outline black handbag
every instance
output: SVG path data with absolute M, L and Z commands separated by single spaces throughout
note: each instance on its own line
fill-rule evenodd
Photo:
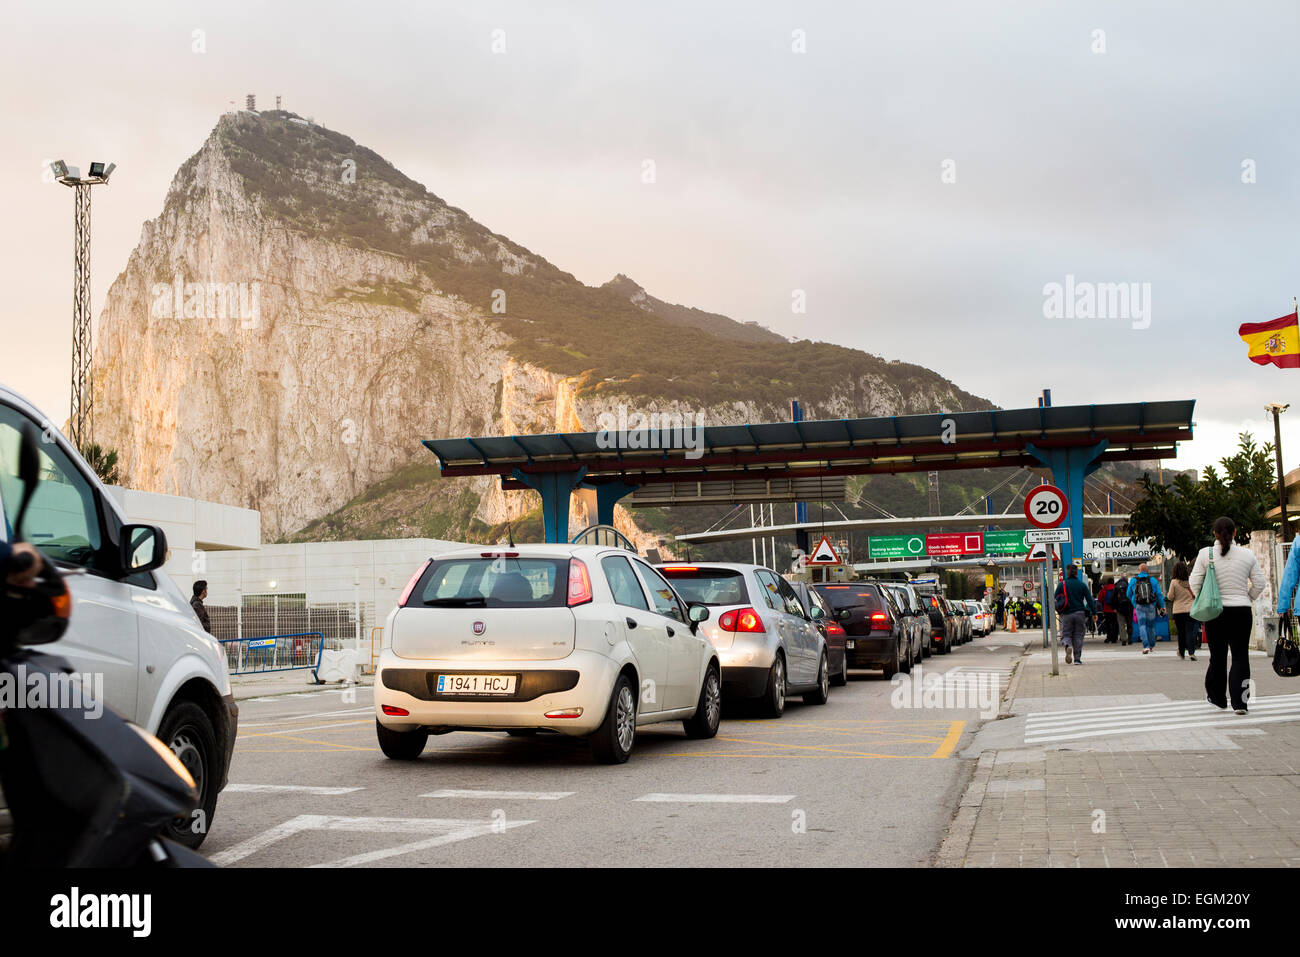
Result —
M 1282 677 L 1293 677 L 1300 676 L 1300 648 L 1297 644 L 1292 624 L 1290 611 L 1281 617 L 1279 625 L 1279 633 L 1275 646 L 1273 661 L 1273 669 L 1276 674 Z

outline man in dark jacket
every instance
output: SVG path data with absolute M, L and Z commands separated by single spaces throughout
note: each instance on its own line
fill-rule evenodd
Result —
M 1112 598 L 1112 604 L 1115 610 L 1119 627 L 1120 645 L 1128 645 L 1132 637 L 1133 625 L 1133 605 L 1128 601 L 1127 592 L 1129 579 L 1121 574 L 1117 580 Z
M 1088 584 L 1079 578 L 1077 565 L 1072 564 L 1067 567 L 1067 576 L 1064 581 L 1057 584 L 1054 597 L 1059 598 L 1064 591 L 1066 598 L 1066 605 L 1060 616 L 1060 639 L 1066 650 L 1066 663 L 1080 664 L 1086 624 L 1086 618 L 1095 613 L 1095 606 Z
M 191 605 L 203 628 L 210 634 L 212 630 L 210 624 L 209 616 L 204 604 L 204 600 L 207 596 L 208 590 L 208 583 L 204 580 L 198 580 L 193 583 L 193 596 L 191 600 Z

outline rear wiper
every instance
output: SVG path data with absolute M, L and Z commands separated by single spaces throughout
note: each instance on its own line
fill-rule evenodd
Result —
M 486 606 L 486 598 L 481 596 L 472 596 L 470 597 L 460 597 L 440 598 L 430 599 L 423 602 L 425 606 L 459 607 L 482 606 Z

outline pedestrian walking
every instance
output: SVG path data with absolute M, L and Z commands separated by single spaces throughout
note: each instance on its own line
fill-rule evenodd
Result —
M 1227 516 L 1216 519 L 1211 528 L 1217 544 L 1202 549 L 1197 557 L 1188 583 L 1194 595 L 1199 593 L 1212 564 L 1222 604 L 1222 613 L 1205 623 L 1206 639 L 1211 653 L 1205 681 L 1208 702 L 1222 709 L 1227 707 L 1229 698 L 1236 714 L 1246 715 L 1249 694 L 1250 668 L 1248 656 L 1250 637 L 1253 625 L 1252 602 L 1264 589 L 1267 580 L 1252 551 L 1235 543 L 1236 524 Z M 1228 668 L 1229 651 L 1232 665 Z
M 1130 643 L 1133 633 L 1133 608 L 1127 596 L 1129 580 L 1122 573 L 1115 583 L 1115 588 L 1112 598 L 1112 603 L 1116 613 L 1119 643 L 1126 646 Z
M 1195 653 L 1199 646 L 1200 623 L 1191 618 L 1190 613 L 1194 597 L 1188 582 L 1190 572 L 1185 562 L 1180 561 L 1175 565 L 1168 594 L 1172 618 L 1178 634 L 1178 654 L 1180 659 L 1196 660 Z
M 1154 652 L 1156 641 L 1156 619 L 1166 614 L 1165 601 L 1158 581 L 1149 574 L 1148 565 L 1144 562 L 1139 567 L 1138 574 L 1128 581 L 1127 597 L 1136 614 L 1136 625 L 1143 644 L 1143 654 Z
M 211 633 L 210 619 L 204 603 L 208 593 L 208 584 L 206 580 L 198 580 L 193 583 L 193 596 L 190 603 L 199 621 L 206 632 Z
M 1106 635 L 1104 643 L 1117 643 L 1119 631 L 1118 616 L 1114 604 L 1116 585 L 1111 576 L 1105 576 L 1096 602 L 1101 606 L 1101 615 L 1104 631 Z
M 1060 628 L 1061 642 L 1065 647 L 1066 663 L 1080 664 L 1087 618 L 1095 613 L 1095 604 L 1088 585 L 1078 577 L 1078 566 L 1071 564 L 1067 569 L 1065 580 L 1057 584 L 1054 596 L 1057 600 L 1064 593 L 1066 600 L 1065 608 L 1060 614 Z

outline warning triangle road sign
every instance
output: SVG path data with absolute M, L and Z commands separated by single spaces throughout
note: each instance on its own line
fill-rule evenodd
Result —
M 1048 557 L 1048 550 L 1050 547 L 1053 560 L 1059 564 L 1060 558 L 1059 554 L 1054 546 L 1047 543 L 1037 543 L 1032 546 L 1030 551 L 1024 560 L 1026 563 L 1033 563 L 1046 562 Z
M 806 564 L 821 565 L 841 564 L 841 559 L 831 544 L 827 536 L 823 536 L 809 558 Z

